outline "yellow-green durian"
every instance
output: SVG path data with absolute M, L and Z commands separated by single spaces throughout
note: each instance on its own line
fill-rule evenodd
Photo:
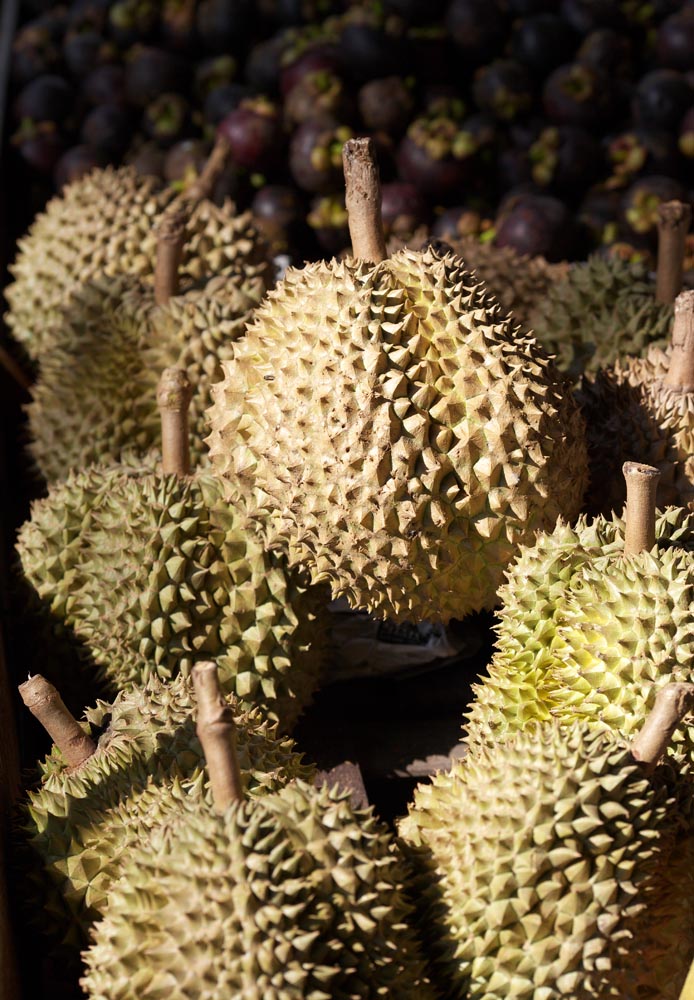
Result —
M 164 368 L 174 365 L 184 370 L 195 389 L 189 411 L 191 460 L 195 467 L 206 461 L 204 414 L 210 403 L 210 386 L 221 377 L 221 362 L 233 358 L 236 344 L 267 288 L 266 277 L 250 267 L 248 273 L 216 276 L 195 289 L 171 298 L 165 305 L 156 305 L 151 290 L 132 278 L 102 276 L 80 290 L 63 316 L 62 341 L 43 356 L 39 376 L 32 389 L 32 401 L 27 407 L 31 440 L 29 450 L 40 472 L 49 483 L 65 478 L 70 471 L 95 463 L 120 462 L 127 453 L 138 459 L 161 445 L 160 417 L 156 405 L 156 386 Z
M 656 544 L 650 551 L 624 556 L 625 526 L 621 519 L 580 519 L 574 527 L 561 522 L 552 533 L 539 533 L 535 544 L 526 548 L 508 571 L 506 585 L 500 590 L 501 608 L 498 614 L 496 651 L 483 681 L 474 688 L 475 698 L 468 715 L 469 742 L 486 741 L 553 719 L 565 726 L 583 720 L 600 729 L 613 729 L 628 737 L 639 728 L 659 689 L 669 681 L 689 681 L 694 653 L 694 514 L 672 507 L 658 514 L 655 525 Z M 674 739 L 694 751 L 694 725 L 681 726 Z
M 221 481 L 210 475 L 185 476 L 94 466 L 51 488 L 48 497 L 34 503 L 30 520 L 20 530 L 17 547 L 25 574 L 56 619 L 68 626 L 89 652 L 99 678 L 115 691 L 156 674 L 163 679 L 190 672 L 197 661 L 215 660 L 224 690 L 236 694 L 243 706 L 258 706 L 291 728 L 319 681 L 327 639 L 326 588 L 312 586 L 301 568 L 287 569 L 283 557 L 269 552 L 233 502 L 223 499 Z
M 63 311 L 97 278 L 129 275 L 151 286 L 153 282 L 157 245 L 157 224 L 174 200 L 175 192 L 154 178 L 139 176 L 132 167 L 108 168 L 94 171 L 65 187 L 35 219 L 27 234 L 19 240 L 17 257 L 10 268 L 14 281 L 4 290 L 9 309 L 5 318 L 11 332 L 33 359 L 38 359 L 71 335 L 64 327 Z M 268 268 L 268 252 L 248 213 L 237 214 L 231 202 L 219 208 L 206 199 L 193 206 L 186 224 L 186 240 L 180 268 L 182 289 L 189 287 L 213 275 L 242 275 L 246 269 Z
M 353 605 L 396 619 L 427 618 L 443 620 L 494 605 L 504 568 L 535 532 L 579 511 L 587 476 L 583 420 L 550 359 L 531 337 L 522 337 L 458 257 L 403 250 L 376 264 L 358 260 L 322 262 L 291 271 L 265 299 L 212 395 L 210 453 L 215 471 L 237 490 L 271 545 L 288 552 L 290 563 L 305 563 L 315 581 L 326 580 Z
M 625 1000 L 678 1000 L 694 951 L 694 808 L 689 767 L 668 757 L 649 778 L 632 756 L 629 745 L 618 734 L 599 732 L 582 722 L 565 729 L 547 722 L 533 730 L 470 749 L 468 756 L 420 787 L 400 830 L 419 873 L 421 926 L 435 951 L 435 966 L 450 1000 Z
M 150 839 L 158 826 L 177 813 L 205 810 L 211 801 L 203 752 L 195 731 L 193 686 L 189 678 L 181 676 L 167 684 L 155 677 L 118 695 L 112 703 L 100 702 L 86 713 L 85 730 L 98 739 L 97 750 L 77 768 L 68 767 L 56 747 L 41 766 L 40 785 L 30 790 L 22 807 L 21 830 L 34 885 L 30 901 L 69 947 L 84 946 L 88 928 L 106 906 L 114 883 L 137 846 Z M 276 727 L 258 713 L 236 711 L 237 757 L 247 793 L 254 798 L 275 791 L 296 777 L 311 778 L 311 768 L 304 764 L 291 739 L 277 735 Z
M 384 826 L 367 809 L 353 809 L 342 792 L 315 789 L 300 780 L 258 802 L 233 803 L 221 816 L 206 810 L 171 823 L 130 859 L 93 934 L 93 943 L 84 956 L 87 972 L 81 984 L 90 1000 L 153 1000 L 165 994 L 172 1000 L 349 1000 L 433 1000 L 417 940 L 408 923 L 412 910 L 404 891 L 407 871 Z

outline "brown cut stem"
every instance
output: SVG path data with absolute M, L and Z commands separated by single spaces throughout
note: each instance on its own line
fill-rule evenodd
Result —
M 188 476 L 191 470 L 188 419 L 188 411 L 192 395 L 192 388 L 186 372 L 173 366 L 162 371 L 157 390 L 157 404 L 160 412 L 162 441 L 162 470 L 164 474 L 173 474 L 181 476 Z
M 198 178 L 186 189 L 181 194 L 181 199 L 187 202 L 197 202 L 211 197 L 213 190 L 218 179 L 225 167 L 229 158 L 230 148 L 228 140 L 222 136 L 218 136 L 211 152 Z
M 665 384 L 671 388 L 684 392 L 694 391 L 694 291 L 680 292 L 675 301 L 674 308 L 674 316 L 671 340 L 671 358 L 668 372 L 665 378 Z
M 657 694 L 654 706 L 647 718 L 640 732 L 632 743 L 631 752 L 635 759 L 643 765 L 647 773 L 652 772 L 665 752 L 671 740 L 673 733 L 684 717 L 694 709 L 694 684 L 680 683 L 668 683 Z
M 660 205 L 658 212 L 658 249 L 656 283 L 656 301 L 665 304 L 672 304 L 682 288 L 683 269 L 686 236 L 691 218 L 691 209 L 689 205 L 678 201 L 670 201 Z
M 187 212 L 179 205 L 173 204 L 164 214 L 157 227 L 157 244 L 154 281 L 154 292 L 155 302 L 159 305 L 165 305 L 179 291 L 179 273 L 186 236 Z
M 369 138 L 347 140 L 343 147 L 343 163 L 345 182 L 345 197 L 353 256 L 358 259 L 377 263 L 387 258 L 387 253 L 381 215 L 381 188 L 373 140 Z
M 35 675 L 19 686 L 19 693 L 25 705 L 43 726 L 60 751 L 69 767 L 76 768 L 93 755 L 97 748 L 96 744 L 85 732 L 64 704 L 58 690 L 41 675 Z
M 232 711 L 220 691 L 217 669 L 215 662 L 207 661 L 197 664 L 193 669 L 193 679 L 197 702 L 197 722 L 196 731 L 204 752 L 216 811 L 221 814 L 234 802 L 241 802 L 244 798 L 243 784 L 236 751 L 236 729 Z
M 656 468 L 636 462 L 628 462 L 623 465 L 623 472 L 626 482 L 626 506 L 625 517 L 626 521 L 624 555 L 635 555 L 643 551 L 648 551 L 655 545 L 655 528 L 656 494 L 660 473 Z

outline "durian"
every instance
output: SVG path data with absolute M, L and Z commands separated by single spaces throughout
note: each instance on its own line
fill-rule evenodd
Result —
M 645 266 L 592 255 L 586 262 L 573 264 L 565 278 L 554 282 L 545 296 L 538 300 L 528 317 L 529 326 L 545 349 L 556 356 L 558 366 L 575 382 L 585 371 L 592 372 L 615 361 L 618 356 L 626 354 L 642 355 L 652 343 L 657 345 L 665 343 L 672 317 L 672 307 L 657 302 Z
M 290 564 L 305 562 L 314 581 L 329 580 L 335 595 L 344 594 L 353 605 L 396 619 L 423 617 L 442 620 L 494 605 L 504 567 L 537 530 L 578 513 L 585 484 L 585 449 L 582 420 L 559 374 L 535 340 L 522 337 L 455 256 L 403 251 L 384 261 L 382 234 L 366 250 L 358 240 L 354 197 L 347 191 L 356 260 L 312 264 L 290 271 L 265 300 L 212 393 L 210 452 L 215 471 L 240 493 L 270 544 L 288 552 Z M 362 151 L 367 140 L 357 140 L 344 149 Z
M 260 706 L 290 728 L 311 696 L 320 676 L 327 634 L 327 588 L 312 586 L 301 567 L 287 568 L 281 555 L 268 552 L 235 503 L 224 498 L 221 480 L 207 474 L 187 476 L 187 455 L 181 466 L 172 466 L 165 450 L 162 473 L 134 468 L 93 466 L 50 489 L 48 497 L 34 503 L 30 520 L 20 529 L 17 546 L 24 573 L 56 620 L 70 627 L 90 653 L 100 679 L 113 689 L 141 682 L 154 673 L 165 680 L 180 672 L 189 673 L 196 660 L 215 658 L 226 690 L 236 694 L 244 706 Z M 189 399 L 189 387 L 184 374 L 167 368 L 162 379 L 164 415 L 170 404 L 176 419 L 176 388 Z M 167 450 L 173 444 L 165 435 Z
M 9 306 L 5 319 L 11 332 L 33 359 L 38 359 L 74 333 L 65 323 L 64 310 L 79 312 L 88 288 L 104 276 L 113 277 L 128 275 L 152 287 L 154 279 L 157 237 L 156 224 L 175 200 L 175 192 L 153 178 L 139 176 L 132 167 L 98 169 L 65 187 L 34 221 L 27 235 L 18 241 L 18 254 L 10 270 L 14 280 L 4 292 Z M 180 265 L 183 291 L 212 275 L 242 276 L 246 270 L 268 271 L 267 247 L 254 228 L 249 212 L 237 215 L 231 202 L 219 209 L 205 198 L 193 206 L 187 225 L 187 237 Z
M 85 713 L 87 723 L 77 726 L 77 737 L 70 736 L 62 743 L 63 753 L 56 746 L 41 766 L 40 786 L 29 791 L 22 812 L 22 836 L 31 854 L 30 868 L 41 887 L 31 900 L 70 948 L 85 944 L 87 928 L 106 906 L 113 883 L 138 844 L 149 839 L 155 828 L 177 811 L 200 811 L 211 798 L 204 770 L 204 758 L 191 713 L 194 702 L 191 678 L 180 676 L 167 684 L 153 676 L 146 684 L 118 694 L 112 704 L 102 701 Z M 238 759 L 245 789 L 253 798 L 273 792 L 295 778 L 311 778 L 311 768 L 303 763 L 291 739 L 282 736 L 257 712 L 240 713 L 235 709 Z M 37 675 L 21 688 L 24 700 L 46 719 L 45 705 L 59 701 L 52 686 Z M 64 713 L 50 712 L 48 721 L 57 716 L 59 726 L 65 727 Z
M 491 740 L 553 719 L 565 727 L 582 720 L 599 729 L 611 729 L 630 737 L 652 706 L 657 690 L 670 681 L 689 681 L 694 653 L 694 513 L 672 507 L 655 515 L 656 470 L 631 464 L 626 469 L 631 491 L 641 488 L 649 493 L 638 502 L 652 520 L 652 533 L 636 546 L 627 546 L 633 508 L 628 509 L 628 519 L 581 518 L 573 527 L 562 522 L 551 532 L 538 534 L 535 545 L 526 548 L 508 571 L 506 584 L 500 591 L 501 608 L 497 627 L 497 648 L 485 679 L 476 686 L 467 726 L 469 743 Z M 675 735 L 676 745 L 685 745 L 691 757 L 694 746 L 694 726 L 689 725 Z
M 474 748 L 448 772 L 438 773 L 429 786 L 421 786 L 399 832 L 409 845 L 423 891 L 418 904 L 423 928 L 438 946 L 436 966 L 448 995 L 456 1000 L 586 1000 L 590 999 L 678 1000 L 694 951 L 694 812 L 690 766 L 669 757 L 653 769 L 655 754 L 628 743 L 617 733 L 596 731 L 584 722 L 565 729 L 546 722 L 531 731 Z M 679 707 L 694 705 L 691 685 L 671 685 L 688 690 Z
M 279 792 L 252 803 L 224 797 L 220 815 L 205 808 L 172 821 L 131 857 L 93 934 L 93 943 L 84 956 L 87 972 L 82 984 L 90 999 L 152 1000 L 164 992 L 172 1000 L 243 997 L 249 1000 L 352 1000 L 378 998 L 434 1000 L 416 939 L 408 924 L 412 910 L 403 890 L 407 872 L 384 826 L 366 809 L 352 809 L 345 794 L 296 781 Z M 215 781 L 208 755 L 211 782 Z
M 599 372 L 591 379 L 584 379 L 577 397 L 586 417 L 592 486 L 587 500 L 592 511 L 606 513 L 613 509 L 619 510 L 624 501 L 623 485 L 615 473 L 624 461 L 632 458 L 657 467 L 661 474 L 658 497 L 659 505 L 686 505 L 694 500 L 694 291 L 681 292 L 676 301 L 671 345 L 665 348 L 651 347 L 643 358 L 626 358 Z

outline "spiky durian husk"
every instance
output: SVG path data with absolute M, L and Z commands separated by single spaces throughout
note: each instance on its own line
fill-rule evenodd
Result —
M 102 680 L 115 689 L 143 681 L 153 673 L 164 679 L 190 671 L 197 661 L 213 659 L 217 663 L 223 689 L 236 694 L 244 706 L 258 706 L 290 728 L 312 695 L 320 676 L 327 635 L 326 589 L 311 586 L 301 568 L 287 570 L 282 557 L 269 553 L 233 504 L 222 498 L 222 483 L 212 476 L 183 477 L 131 474 L 121 469 L 95 467 L 70 477 L 33 506 L 31 519 L 19 531 L 18 550 L 25 574 L 58 620 L 71 627 L 78 639 L 89 648 Z
M 589 510 L 606 513 L 613 509 L 621 510 L 625 501 L 625 484 L 620 471 L 624 462 L 633 460 L 654 466 L 661 472 L 657 495 L 658 505 L 686 505 L 694 500 L 694 393 L 681 391 L 664 384 L 670 362 L 671 350 L 652 347 L 643 358 L 627 358 L 600 372 L 592 379 L 584 379 L 577 397 L 586 418 L 592 487 L 588 496 Z
M 88 973 L 81 983 L 90 999 L 152 1000 L 165 990 L 171 1000 L 200 1000 L 207 996 L 267 1000 L 352 1000 L 381 997 L 402 1000 L 433 998 L 415 936 L 408 925 L 412 910 L 404 894 L 405 866 L 394 851 L 390 836 L 369 810 L 352 810 L 345 797 L 298 782 L 261 802 L 232 805 L 222 816 L 202 812 L 163 831 L 154 845 L 135 854 L 113 892 L 103 919 L 95 928 L 93 945 L 84 955 Z
M 353 605 L 399 620 L 422 617 L 444 620 L 493 605 L 505 566 L 537 530 L 578 513 L 585 484 L 586 457 L 582 420 L 557 371 L 533 339 L 519 337 L 457 257 L 402 251 L 378 265 L 352 261 L 313 264 L 290 272 L 259 308 L 232 362 L 224 365 L 225 379 L 212 389 L 210 452 L 215 470 L 237 489 L 269 542 L 287 551 L 291 563 L 306 563 L 315 581 L 326 580 Z
M 127 451 L 136 459 L 161 445 L 161 420 L 156 401 L 157 384 L 164 367 L 175 366 L 185 370 L 194 389 L 189 411 L 191 462 L 195 466 L 206 462 L 207 450 L 203 442 L 207 429 L 204 416 L 210 402 L 210 386 L 222 376 L 221 362 L 233 358 L 237 339 L 243 336 L 247 322 L 268 289 L 264 277 L 250 269 L 248 275 L 229 275 L 208 281 L 201 291 L 194 290 L 170 300 L 166 306 L 155 306 L 151 293 L 131 278 L 101 278 L 91 286 L 86 286 L 64 314 L 63 345 L 55 347 L 43 357 L 39 377 L 32 390 L 32 401 L 27 408 L 31 438 L 30 452 L 44 478 L 50 483 L 64 478 L 71 470 L 84 468 L 92 462 L 120 462 Z
M 10 308 L 5 319 L 14 336 L 35 360 L 65 341 L 63 310 L 70 307 L 74 295 L 81 296 L 83 289 L 100 276 L 130 275 L 152 286 L 157 244 L 156 225 L 176 194 L 152 177 L 140 177 L 132 167 L 98 169 L 67 186 L 35 220 L 26 236 L 18 242 L 18 255 L 10 269 L 15 281 L 4 291 Z M 230 201 L 220 208 L 205 200 L 194 207 L 186 226 L 187 237 L 180 269 L 183 288 L 212 275 L 232 274 L 242 275 L 247 268 L 269 268 L 267 247 L 253 226 L 250 212 L 237 215 Z
M 566 731 L 547 723 L 536 730 L 475 749 L 448 772 L 438 772 L 430 785 L 421 785 L 399 831 L 409 844 L 425 891 L 419 902 L 423 927 L 438 944 L 437 968 L 455 1000 L 554 1000 L 559 996 L 579 1000 L 637 997 L 647 1000 L 677 1000 L 694 954 L 694 908 L 693 904 L 694 812 L 689 768 L 665 762 L 648 780 L 621 738 L 578 724 Z
M 530 312 L 528 322 L 536 337 L 550 353 L 556 355 L 558 366 L 576 382 L 585 371 L 595 371 L 614 362 L 619 356 L 644 354 L 651 343 L 666 344 L 673 317 L 672 307 L 656 303 L 654 286 L 647 279 L 647 271 L 643 265 L 592 256 L 586 262 L 573 265 L 564 279 L 555 281 Z
M 196 736 L 192 682 L 182 675 L 167 685 L 155 678 L 118 695 L 113 703 L 100 702 L 86 713 L 87 731 L 100 736 L 96 752 L 78 769 L 68 769 L 56 748 L 41 766 L 41 786 L 29 792 L 22 811 L 22 833 L 32 856 L 31 871 L 41 890 L 30 900 L 70 947 L 82 946 L 89 925 L 103 911 L 113 882 L 137 845 L 148 839 L 159 825 L 178 812 L 205 809 L 211 802 L 202 749 Z M 311 768 L 303 764 L 290 738 L 280 736 L 258 711 L 242 714 L 236 708 L 237 754 L 247 792 L 254 797 L 275 791 L 296 777 L 310 778 Z
M 476 698 L 470 710 L 468 728 L 470 742 L 485 741 L 553 718 L 567 726 L 581 719 L 600 729 L 608 728 L 629 736 L 639 729 L 660 688 L 669 681 L 690 681 L 694 640 L 694 514 L 673 507 L 659 515 L 656 522 L 657 546 L 650 552 L 624 557 L 624 523 L 618 519 L 579 520 L 575 528 L 560 523 L 551 534 L 539 534 L 535 545 L 525 549 L 507 573 L 507 582 L 499 594 L 502 604 L 497 627 L 497 649 L 485 680 L 474 688 Z M 694 749 L 694 725 L 682 725 L 673 738 L 687 747 L 690 755 Z

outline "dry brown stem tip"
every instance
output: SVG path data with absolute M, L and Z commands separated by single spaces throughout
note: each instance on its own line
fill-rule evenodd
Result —
M 691 208 L 689 204 L 676 200 L 662 203 L 658 208 L 658 219 L 659 225 L 670 228 L 684 228 L 685 234 L 688 229 L 691 218 Z
M 93 755 L 97 748 L 95 743 L 85 732 L 66 707 L 57 689 L 41 675 L 35 675 L 19 686 L 19 692 L 25 705 L 44 727 L 61 753 L 70 768 L 76 768 Z
M 192 396 L 192 386 L 185 371 L 175 367 L 168 367 L 162 372 L 157 389 L 157 404 L 160 411 L 162 443 L 162 469 L 165 474 L 174 474 L 184 476 L 190 474 L 190 449 L 188 419 L 188 411 Z
M 380 182 L 373 140 L 369 138 L 349 139 L 343 146 L 343 164 L 345 180 L 345 199 L 353 254 L 355 258 L 377 263 L 385 259 L 387 254 L 381 214 L 381 195 Z
M 671 355 L 669 367 L 665 382 L 668 387 L 684 392 L 694 391 L 694 291 L 689 290 L 678 293 L 674 305 L 674 316 L 671 339 Z
M 186 202 L 197 202 L 211 197 L 214 188 L 220 175 L 226 166 L 230 152 L 230 146 L 228 140 L 223 136 L 218 136 L 211 152 L 198 178 L 186 189 L 181 194 L 181 199 Z
M 680 683 L 668 683 L 657 694 L 654 706 L 647 718 L 640 732 L 632 743 L 631 753 L 637 761 L 643 765 L 647 773 L 653 771 L 670 743 L 673 733 L 684 717 L 694 709 L 694 684 Z
M 205 756 L 216 812 L 223 813 L 232 803 L 244 800 L 243 784 L 236 752 L 236 729 L 232 710 L 225 700 L 220 689 L 216 663 L 209 661 L 197 664 L 192 670 L 197 703 L 197 733 Z
M 156 227 L 157 245 L 154 280 L 154 292 L 155 302 L 159 305 L 164 305 L 179 291 L 179 274 L 186 237 L 188 213 L 183 206 L 174 202 L 163 215 Z
M 655 545 L 655 527 L 656 495 L 660 473 L 657 468 L 635 462 L 628 462 L 623 465 L 627 496 L 625 515 L 626 517 L 624 555 L 634 555 L 649 550 Z
M 671 201 L 660 205 L 658 211 L 658 250 L 656 280 L 656 301 L 665 304 L 672 304 L 682 287 L 686 235 L 691 217 L 691 209 L 689 205 L 678 201 Z

